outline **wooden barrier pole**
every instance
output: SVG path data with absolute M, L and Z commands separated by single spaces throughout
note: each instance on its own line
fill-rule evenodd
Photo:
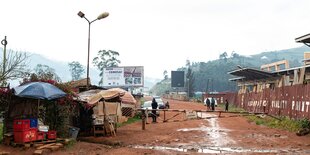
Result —
M 164 111 L 164 121 L 162 122 L 168 122 L 166 121 L 166 117 L 165 112 L 167 111 Z
M 145 128 L 146 120 L 145 122 L 146 116 L 145 118 L 146 115 L 145 110 L 142 110 L 142 130 L 145 130 Z
M 146 124 L 150 124 L 148 122 L 148 110 L 147 108 L 145 112 L 146 120 Z

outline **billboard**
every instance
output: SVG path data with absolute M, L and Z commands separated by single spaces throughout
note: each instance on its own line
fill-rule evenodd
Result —
M 103 73 L 103 80 L 102 82 L 104 87 L 113 87 L 117 86 L 128 87 L 143 87 L 144 83 L 144 73 L 143 66 L 126 66 L 122 67 L 114 67 L 104 68 Z
M 184 71 L 171 71 L 171 87 L 184 87 Z

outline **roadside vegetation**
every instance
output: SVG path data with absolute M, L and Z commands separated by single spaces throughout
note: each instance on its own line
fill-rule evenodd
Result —
M 126 125 L 134 123 L 141 120 L 140 116 L 138 115 L 133 116 L 135 117 L 129 118 L 128 119 L 126 122 L 121 123 L 117 123 L 117 127 L 121 127 Z
M 0 123 L 0 144 L 2 142 L 3 138 L 3 123 Z
M 244 112 L 246 111 L 242 108 L 239 108 L 233 104 L 230 103 L 229 105 L 229 109 L 227 109 L 231 112 Z M 224 110 L 225 108 L 225 104 L 223 103 L 219 104 L 218 103 L 218 107 L 219 107 Z
M 310 120 L 306 119 L 306 118 L 299 120 L 289 119 L 291 118 L 285 117 L 278 117 L 280 118 L 271 117 L 267 115 L 252 115 L 250 116 L 244 116 L 251 122 L 255 122 L 256 125 L 263 125 L 272 128 L 274 128 L 286 130 L 292 132 L 297 132 L 303 129 L 308 128 L 310 129 Z M 229 111 L 234 112 L 244 112 L 245 110 L 241 108 L 239 108 L 232 104 L 230 104 L 229 107 Z M 225 109 L 224 104 L 217 105 L 223 109 Z
M 246 116 L 251 122 L 255 122 L 258 125 L 263 125 L 267 126 L 271 128 L 275 128 L 287 130 L 293 132 L 297 132 L 305 128 L 310 128 L 310 122 L 308 119 L 294 120 L 287 117 L 282 117 L 278 119 L 271 117 L 267 116 L 263 117 L 253 116 Z

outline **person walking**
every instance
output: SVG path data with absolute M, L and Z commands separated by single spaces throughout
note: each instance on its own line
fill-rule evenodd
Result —
M 152 123 L 157 123 L 156 119 L 157 117 L 156 112 L 157 111 L 153 109 L 157 109 L 158 105 L 158 104 L 155 99 L 156 98 L 153 98 L 152 103 L 151 105 L 153 110 L 152 111 L 152 119 L 153 119 Z
M 167 101 L 165 105 L 165 108 L 168 109 L 170 108 L 170 105 L 168 101 Z
M 229 104 L 227 98 L 225 101 L 225 111 L 228 112 L 228 108 Z
M 207 110 L 210 110 L 210 102 L 209 98 L 206 98 L 206 102 Z
M 211 110 L 214 111 L 215 109 L 215 100 L 213 96 L 211 99 Z

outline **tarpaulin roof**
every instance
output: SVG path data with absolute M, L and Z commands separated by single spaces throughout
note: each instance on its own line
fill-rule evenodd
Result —
M 91 105 L 95 104 L 100 100 L 102 99 L 109 100 L 114 98 L 123 96 L 126 93 L 117 91 L 109 90 L 104 90 L 94 89 L 96 90 L 91 90 L 79 93 L 78 95 L 78 99 L 77 100 L 81 101 L 86 102 Z
M 137 102 L 133 96 L 132 95 L 132 94 L 125 90 L 120 88 L 112 88 L 107 90 L 115 91 L 119 91 L 120 93 L 124 93 L 123 97 L 122 95 L 121 97 L 122 103 L 127 104 L 131 104 L 135 105 Z

